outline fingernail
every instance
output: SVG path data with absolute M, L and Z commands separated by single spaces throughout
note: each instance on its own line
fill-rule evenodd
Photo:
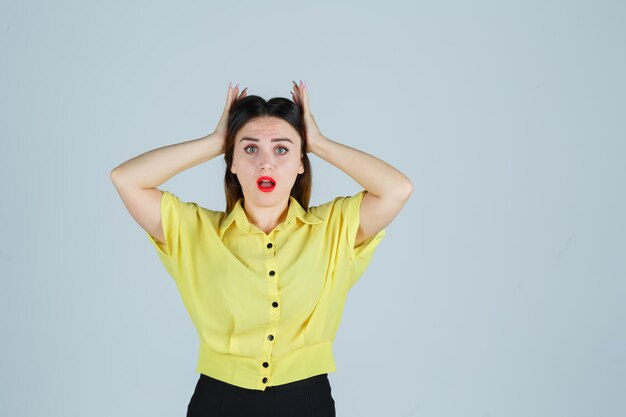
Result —
M 228 87 L 230 90 L 231 86 L 231 81 L 229 81 Z
M 239 85 L 239 83 L 235 85 L 234 89 L 237 89 Z

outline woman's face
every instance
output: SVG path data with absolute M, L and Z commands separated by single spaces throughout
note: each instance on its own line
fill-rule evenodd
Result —
M 249 122 L 236 134 L 231 172 L 237 175 L 240 184 L 246 201 L 259 206 L 273 206 L 288 199 L 298 174 L 304 173 L 304 168 L 301 152 L 301 139 L 299 134 L 288 122 L 276 117 L 258 117 Z

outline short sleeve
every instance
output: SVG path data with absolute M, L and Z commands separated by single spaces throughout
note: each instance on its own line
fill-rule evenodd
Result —
M 342 206 L 342 212 L 348 234 L 347 239 L 350 248 L 349 289 L 355 284 L 367 268 L 372 258 L 376 248 L 386 234 L 386 229 L 383 229 L 357 247 L 354 247 L 360 222 L 360 207 L 362 199 L 367 191 L 363 190 L 355 195 L 344 199 Z
M 188 224 L 190 220 L 182 218 L 189 217 L 190 212 L 194 210 L 195 204 L 182 202 L 177 196 L 167 191 L 163 191 L 160 208 L 162 225 L 165 239 L 165 243 L 162 243 L 146 232 L 148 238 L 156 250 L 161 261 L 171 276 L 175 279 L 178 269 L 177 262 L 184 237 L 182 232 L 185 228 L 182 224 Z

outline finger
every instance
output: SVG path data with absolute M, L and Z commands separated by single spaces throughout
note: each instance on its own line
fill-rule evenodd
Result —
M 225 107 L 226 108 L 228 108 L 229 107 L 232 100 L 232 88 L 230 84 L 231 83 L 229 83 L 226 100 Z
M 248 87 L 246 87 L 242 92 L 239 98 L 241 99 L 242 98 L 246 96 L 247 95 L 247 91 Z
M 306 86 L 304 86 L 302 90 L 303 102 L 303 107 L 305 110 L 305 111 L 309 112 L 309 108 L 308 93 Z
M 303 89 L 299 86 L 297 87 L 296 88 L 297 94 L 299 102 L 302 106 L 304 103 L 304 96 Z
M 294 85 L 294 89 L 297 93 L 299 97 L 300 96 L 303 95 L 300 93 L 302 93 L 301 89 L 296 82 L 292 80 L 292 81 Z
M 299 105 L 298 101 L 295 94 L 292 92 L 291 91 L 292 98 L 295 103 Z

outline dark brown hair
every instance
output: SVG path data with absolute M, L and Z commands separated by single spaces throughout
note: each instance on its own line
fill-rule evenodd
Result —
M 224 184 L 226 199 L 226 213 L 231 212 L 239 198 L 243 198 L 243 192 L 236 175 L 231 172 L 235 143 L 235 138 L 240 129 L 255 118 L 262 117 L 277 117 L 287 122 L 299 133 L 301 140 L 301 152 L 303 161 L 304 173 L 298 175 L 290 193 L 304 209 L 308 210 L 312 183 L 312 175 L 310 163 L 306 152 L 307 146 L 305 127 L 302 114 L 302 108 L 294 102 L 286 98 L 279 97 L 273 98 L 268 101 L 259 96 L 251 95 L 242 98 L 233 103 L 229 111 L 228 125 L 224 148 L 224 158 L 226 165 Z

